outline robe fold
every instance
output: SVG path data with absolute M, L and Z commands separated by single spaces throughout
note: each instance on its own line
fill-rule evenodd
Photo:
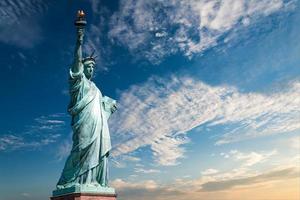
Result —
M 100 91 L 93 82 L 86 78 L 83 72 L 75 73 L 71 71 L 69 80 L 70 86 L 70 92 L 71 100 L 68 109 L 69 114 L 73 117 L 71 122 L 73 133 L 73 144 L 71 152 L 66 162 L 57 186 L 60 187 L 67 187 L 72 186 L 77 183 L 81 184 L 90 183 L 98 183 L 105 186 L 107 185 L 107 158 L 111 148 L 111 144 L 107 120 L 111 113 L 111 108 L 116 102 L 108 97 L 103 97 Z

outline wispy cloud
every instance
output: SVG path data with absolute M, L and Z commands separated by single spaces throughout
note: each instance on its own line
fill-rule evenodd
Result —
M 126 155 L 125 154 L 122 158 L 123 160 L 128 161 L 135 162 L 139 162 L 141 159 L 137 157 Z
M 1 136 L 0 141 L 0 149 L 1 151 L 6 150 L 10 145 L 12 148 L 13 149 L 17 149 L 24 146 L 25 144 L 22 137 L 18 137 L 14 135 L 10 134 L 11 135 L 7 135 Z
M 296 136 L 289 139 L 289 144 L 292 148 L 296 149 L 300 149 L 300 136 Z
M 133 162 L 137 164 L 135 165 L 142 165 L 138 163 L 142 160 L 141 159 L 135 156 L 129 155 L 124 155 L 121 157 L 114 157 L 111 159 L 113 164 L 116 168 L 125 168 L 129 162 Z
M 243 162 L 242 166 L 245 167 L 249 167 L 254 165 L 265 161 L 270 157 L 277 154 L 277 150 L 273 150 L 269 152 L 254 152 L 246 153 L 236 150 L 232 150 L 228 153 L 222 153 L 222 156 L 224 156 L 224 158 L 232 158 L 237 161 L 241 161 Z
M 208 171 L 216 172 L 214 173 L 206 173 L 208 174 L 201 173 L 202 175 L 199 179 L 192 181 L 194 185 L 196 185 L 199 187 L 203 185 L 210 185 L 210 183 L 217 183 L 216 185 L 223 183 L 227 183 L 228 189 L 234 187 L 229 183 L 237 184 L 234 186 L 242 186 L 245 180 L 245 185 L 249 185 L 257 183 L 255 180 L 260 180 L 257 182 L 267 182 L 267 178 L 263 180 L 259 178 L 279 173 L 288 171 L 294 174 L 299 173 L 300 171 L 299 165 L 295 161 L 296 157 L 291 157 L 287 158 L 286 155 L 281 155 L 281 158 L 277 157 L 281 154 L 276 151 L 277 150 L 272 150 L 260 152 L 244 152 L 237 150 L 232 150 L 227 153 L 222 153 L 221 156 L 225 158 L 227 163 L 233 164 L 234 168 L 227 169 L 214 171 L 215 170 L 205 170 L 204 172 Z M 277 180 L 284 179 L 293 178 L 293 177 L 283 175 L 282 177 L 276 177 Z M 285 163 L 284 167 L 281 163 Z M 221 159 L 219 162 L 223 162 Z M 270 181 L 274 181 L 271 178 Z
M 55 113 L 57 114 L 52 114 L 45 116 L 41 116 L 39 117 L 34 119 L 34 121 L 31 125 L 27 125 L 27 131 L 23 132 L 27 134 L 40 133 L 47 133 L 49 132 L 54 133 L 61 130 L 65 127 L 66 114 L 64 113 Z
M 6 43 L 28 48 L 28 47 L 32 47 L 41 40 L 41 29 L 39 28 L 38 21 L 39 16 L 47 10 L 49 5 L 46 1 L 32 0 L 24 0 L 20 1 L 16 0 L 2 0 L 0 3 L 0 30 L 1 28 L 0 35 L 0 42 Z
M 26 197 L 30 197 L 32 195 L 29 193 L 23 192 L 25 193 L 21 193 L 21 196 Z
M 211 168 L 207 169 L 200 173 L 203 175 L 209 175 L 214 174 L 220 172 L 216 169 Z
M 111 161 L 114 167 L 119 168 L 125 168 L 126 167 L 126 163 L 117 159 L 111 158 Z
M 218 125 L 230 125 L 234 128 L 225 130 L 217 139 L 216 144 L 223 144 L 262 136 L 300 130 L 299 115 L 300 117 L 300 82 L 291 83 L 286 90 L 276 93 L 265 95 L 257 93 L 240 93 L 236 88 L 227 86 L 211 86 L 197 80 L 187 77 L 179 78 L 173 77 L 169 79 L 152 78 L 143 84 L 134 86 L 123 92 L 120 96 L 119 112 L 112 119 L 111 123 L 113 132 L 120 142 L 114 147 L 113 156 L 123 155 L 145 146 L 149 145 L 152 151 L 154 160 L 161 165 L 174 165 L 178 163 L 178 159 L 184 156 L 185 151 L 182 145 L 189 142 L 186 133 L 194 128 L 199 126 L 210 127 Z
M 288 10 L 292 7 L 296 1 L 292 0 L 285 1 L 281 0 L 219 0 L 221 1 L 209 0 L 198 1 L 194 0 L 172 0 L 163 1 L 157 0 L 153 1 L 141 0 L 136 1 L 130 0 L 121 0 L 120 4 L 119 11 L 113 14 L 110 21 L 110 26 L 109 37 L 114 41 L 128 48 L 130 52 L 136 56 L 138 55 L 143 57 L 155 64 L 159 63 L 164 57 L 180 52 L 186 56 L 190 57 L 218 44 L 218 43 L 227 42 L 234 38 L 233 36 L 239 34 L 230 34 L 242 29 L 271 14 Z
M 138 168 L 134 168 L 135 173 L 142 173 L 146 174 L 155 173 L 159 173 L 160 171 L 161 170 L 153 169 L 148 169 Z
M 65 114 L 61 113 L 51 115 L 38 117 L 34 120 L 33 124 L 27 126 L 25 131 L 17 134 L 15 133 L 2 134 L 0 137 L 0 151 L 12 151 L 20 149 L 26 149 L 31 150 L 56 142 L 59 137 L 61 136 L 60 131 L 64 130 L 65 124 Z
M 57 113 L 59 114 L 55 114 L 47 116 L 41 116 L 35 119 L 34 119 L 37 123 L 34 124 L 29 126 L 30 128 L 29 132 L 35 132 L 43 130 L 56 131 L 60 129 L 65 126 L 65 119 L 66 115 L 62 113 Z
M 225 190 L 238 186 L 249 185 L 257 183 L 273 181 L 274 180 L 288 179 L 297 177 L 299 175 L 299 171 L 297 169 L 293 168 L 288 168 L 286 169 L 278 170 L 269 172 L 264 174 L 260 174 L 260 175 L 243 178 L 220 181 L 218 181 L 208 182 L 201 185 L 201 191 L 212 191 Z
M 158 187 L 157 183 L 153 180 L 149 180 L 141 182 L 133 183 L 127 182 L 121 179 L 114 179 L 116 180 L 112 181 L 111 185 L 114 187 L 122 189 L 125 188 L 139 188 L 154 189 Z
M 283 168 L 281 169 L 277 169 L 267 172 L 254 175 L 249 175 L 246 177 L 233 178 L 225 180 L 216 180 L 212 181 L 200 179 L 188 180 L 178 180 L 171 184 L 162 184 L 153 180 L 149 180 L 138 182 L 131 182 L 120 179 L 113 180 L 112 184 L 118 191 L 120 196 L 121 194 L 124 199 L 139 199 L 141 194 L 143 194 L 143 199 L 171 199 L 177 199 L 182 200 L 186 198 L 196 200 L 200 198 L 212 200 L 213 199 L 240 199 L 241 192 L 238 188 L 243 188 L 243 191 L 247 190 L 246 194 L 252 194 L 252 200 L 254 194 L 257 199 L 260 195 L 255 188 L 258 184 L 263 191 L 266 190 L 266 186 L 272 190 L 280 189 L 280 192 L 295 190 L 297 186 L 292 184 L 286 187 L 286 183 L 292 180 L 296 180 L 299 175 L 299 169 L 295 168 Z M 291 198 L 296 199 L 296 194 L 294 193 L 287 195 L 282 195 L 286 198 Z M 273 195 L 269 194 L 267 199 L 277 199 L 279 195 L 275 194 Z M 273 182 L 280 183 L 279 186 L 274 186 Z
M 61 144 L 60 145 L 58 148 L 58 150 L 56 156 L 58 161 L 60 161 L 64 159 L 70 154 L 72 147 L 72 142 L 71 138 L 67 140 L 66 140 Z
M 94 56 L 97 56 L 97 60 L 96 58 L 97 64 L 97 70 L 106 71 L 108 70 L 108 67 L 111 63 L 116 62 L 111 59 L 107 59 L 112 57 L 111 56 L 111 50 L 112 52 L 111 46 L 107 37 L 106 31 L 107 29 L 110 13 L 109 9 L 106 8 L 101 1 L 93 0 L 88 0 L 90 1 L 93 13 L 93 20 L 86 33 L 86 40 L 83 51 L 87 54 L 91 54 L 94 50 L 95 52 Z
M 58 134 L 51 134 L 46 137 L 47 136 L 42 137 L 38 136 L 37 137 L 36 139 L 28 139 L 26 136 L 17 134 L 6 134 L 1 136 L 0 137 L 0 151 L 12 151 L 20 149 L 25 149 L 32 150 L 45 145 L 56 142 L 58 137 L 60 137 L 60 135 Z

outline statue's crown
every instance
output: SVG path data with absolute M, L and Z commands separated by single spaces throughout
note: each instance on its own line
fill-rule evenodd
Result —
M 95 63 L 96 63 L 96 57 L 98 56 L 93 56 L 95 52 L 95 50 L 94 50 L 91 55 L 87 57 L 82 60 L 82 63 L 89 61 L 91 61 Z

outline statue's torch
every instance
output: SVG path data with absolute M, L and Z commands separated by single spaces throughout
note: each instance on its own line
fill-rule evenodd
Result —
M 75 24 L 75 25 L 77 29 L 77 38 L 78 44 L 80 44 L 81 45 L 83 41 L 84 33 L 84 29 L 87 23 L 85 19 L 85 15 L 83 11 L 84 10 L 79 10 L 77 13 L 77 17 L 74 24 Z
M 76 22 L 75 20 L 75 26 L 79 29 L 84 29 L 84 28 L 87 23 L 85 19 L 85 12 L 84 14 L 83 10 L 78 10 Z

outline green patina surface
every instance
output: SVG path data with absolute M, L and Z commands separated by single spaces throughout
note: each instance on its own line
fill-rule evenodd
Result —
M 68 107 L 68 111 L 72 118 L 71 122 L 73 133 L 73 143 L 71 152 L 67 159 L 60 178 L 57 184 L 57 190 L 53 191 L 54 196 L 72 193 L 96 193 L 115 194 L 114 189 L 108 186 L 108 158 L 111 148 L 111 144 L 108 123 L 109 116 L 116 110 L 116 101 L 108 97 L 104 96 L 92 80 L 94 69 L 96 62 L 93 55 L 85 58 L 82 57 L 82 49 L 85 21 L 84 14 L 79 13 L 78 18 L 75 24 L 77 28 L 77 37 L 73 63 L 70 68 L 69 83 L 70 103 Z

